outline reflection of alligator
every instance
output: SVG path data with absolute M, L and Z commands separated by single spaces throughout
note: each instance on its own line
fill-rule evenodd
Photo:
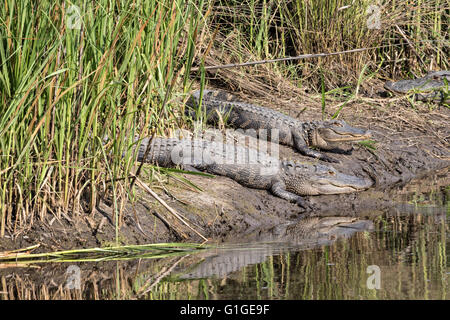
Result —
M 230 273 L 241 269 L 246 266 L 263 262 L 270 256 L 275 255 L 287 247 L 293 250 L 304 250 L 311 249 L 326 245 L 330 245 L 340 238 L 348 238 L 356 232 L 373 229 L 373 223 L 368 220 L 358 220 L 357 218 L 345 217 L 312 217 L 303 219 L 296 223 L 286 224 L 275 227 L 269 232 L 258 232 L 250 240 L 252 242 L 244 247 L 242 245 L 225 249 L 219 249 L 213 252 L 208 252 L 199 255 L 205 257 L 202 261 L 184 271 L 178 271 L 182 279 L 194 279 L 212 277 L 210 276 L 223 277 Z M 248 237 L 243 241 L 249 241 Z
M 446 103 L 450 103 L 450 97 L 448 89 L 448 85 L 450 82 L 450 71 L 439 71 L 435 72 L 431 72 L 422 78 L 407 80 L 403 80 L 396 82 L 389 81 L 385 83 L 385 89 L 397 93 L 407 94 L 411 92 L 416 94 L 415 95 L 416 100 L 425 101 L 437 101 Z
M 253 188 L 270 190 L 273 194 L 288 201 L 295 202 L 304 207 L 304 203 L 301 195 L 335 194 L 353 192 L 369 188 L 373 182 L 364 178 L 339 173 L 332 167 L 319 164 L 296 163 L 291 161 L 281 161 L 257 150 L 234 145 L 211 142 L 204 140 L 186 140 L 155 138 L 152 142 L 151 150 L 145 160 L 144 158 L 149 140 L 144 140 L 141 145 L 138 156 L 138 161 L 153 163 L 163 167 L 178 165 L 183 165 L 188 168 L 190 167 L 212 173 L 229 177 L 243 185 Z
M 206 107 L 207 118 L 209 122 L 216 123 L 219 121 L 219 113 L 224 115 L 227 119 L 227 123 L 236 128 L 247 130 L 254 130 L 254 133 L 259 134 L 259 131 L 264 129 L 268 139 L 276 140 L 275 134 L 278 134 L 278 141 L 282 144 L 294 147 L 302 154 L 308 156 L 331 162 L 337 162 L 337 161 L 317 151 L 310 149 L 312 147 L 335 152 L 349 152 L 351 150 L 343 150 L 338 148 L 338 144 L 342 142 L 357 141 L 366 139 L 370 137 L 370 132 L 362 129 L 353 128 L 341 120 L 321 121 L 307 121 L 303 122 L 271 109 L 238 101 L 236 97 L 220 91 L 203 90 L 202 106 Z M 188 114 L 194 117 L 193 107 L 199 103 L 200 95 L 200 91 L 196 91 L 188 103 L 190 107 L 186 109 Z

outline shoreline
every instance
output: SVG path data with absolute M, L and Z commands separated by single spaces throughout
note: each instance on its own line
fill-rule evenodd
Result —
M 443 171 L 444 185 L 449 183 L 450 152 L 435 136 L 450 137 L 450 128 L 445 125 L 445 119 L 450 117 L 450 108 L 437 107 L 431 111 L 421 102 L 419 110 L 412 110 L 403 104 L 397 103 L 396 114 L 415 112 L 429 127 L 422 126 L 420 122 L 412 122 L 412 126 L 403 126 L 401 132 L 385 126 L 397 115 L 379 113 L 379 108 L 356 103 L 343 109 L 341 115 L 349 124 L 369 129 L 374 133 L 373 139 L 377 142 L 375 152 L 356 144 L 351 155 L 329 154 L 342 162 L 331 165 L 341 172 L 358 176 L 371 177 L 376 176 L 376 185 L 368 190 L 356 193 L 307 197 L 315 210 L 305 213 L 296 205 L 275 197 L 265 190 L 249 189 L 228 178 L 219 176 L 212 178 L 190 175 L 186 177 L 203 191 L 188 187 L 170 176 L 167 183 L 151 184 L 152 189 L 172 208 L 186 220 L 192 229 L 186 227 L 158 202 L 142 189 L 138 193 L 138 202 L 126 204 L 123 213 L 123 221 L 119 231 L 119 244 L 136 244 L 166 242 L 203 242 L 198 232 L 209 239 L 219 240 L 231 236 L 235 237 L 259 228 L 264 228 L 313 215 L 319 216 L 332 214 L 345 215 L 358 215 L 364 212 L 381 210 L 393 204 L 388 193 L 395 193 L 412 180 L 421 178 L 425 181 L 436 172 Z M 0 246 L 5 250 L 17 249 L 40 243 L 40 251 L 107 246 L 115 242 L 114 216 L 109 201 L 100 201 L 93 215 L 85 213 L 77 215 L 62 215 L 61 219 L 52 218 L 48 221 L 35 221 L 32 228 L 14 238 L 9 235 L 0 240 Z M 317 161 L 302 156 L 291 148 L 280 146 L 280 157 L 302 161 Z M 307 113 L 302 115 L 302 119 L 313 119 L 315 113 L 310 107 Z M 364 113 L 359 112 L 366 106 Z

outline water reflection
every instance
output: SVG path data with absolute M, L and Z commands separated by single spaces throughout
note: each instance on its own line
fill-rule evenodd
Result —
M 445 194 L 418 196 L 414 194 L 398 205 L 388 208 L 384 212 L 362 217 L 316 217 L 304 219 L 295 224 L 287 224 L 249 234 L 222 249 L 194 255 L 156 260 L 140 260 L 121 262 L 89 263 L 76 264 L 80 273 L 79 288 L 69 288 L 67 272 L 69 264 L 40 265 L 33 268 L 0 269 L 0 299 L 448 299 L 450 273 L 446 248 L 449 243 L 447 217 L 450 213 L 448 190 Z M 380 271 L 380 290 L 370 289 L 367 282 L 371 274 L 367 272 L 369 266 L 378 266 Z
M 216 277 L 224 277 L 233 272 L 241 269 L 247 266 L 265 262 L 267 258 L 288 251 L 306 250 L 329 245 L 341 238 L 348 238 L 356 232 L 373 229 L 373 223 L 368 220 L 362 220 L 351 217 L 313 217 L 303 219 L 295 223 L 283 224 L 272 228 L 268 230 L 258 231 L 246 236 L 242 241 L 251 239 L 253 241 L 242 244 L 222 246 L 216 250 L 197 255 L 196 257 L 200 261 L 193 266 L 189 266 L 186 270 L 179 270 L 180 274 L 180 279 L 190 279 Z

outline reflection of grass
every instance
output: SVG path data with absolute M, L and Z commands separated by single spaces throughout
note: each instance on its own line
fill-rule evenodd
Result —
M 342 239 L 329 246 L 295 252 L 287 250 L 271 257 L 260 263 L 248 265 L 221 278 L 181 279 L 173 275 L 172 270 L 185 272 L 191 270 L 191 266 L 197 266 L 200 257 L 175 256 L 162 260 L 152 260 L 140 265 L 138 269 L 131 269 L 125 264 L 117 264 L 117 273 L 105 273 L 110 279 L 104 280 L 103 272 L 96 271 L 97 275 L 92 278 L 83 277 L 80 291 L 58 289 L 52 285 L 20 281 L 13 277 L 5 279 L 6 285 L 3 289 L 8 297 L 19 299 L 50 299 L 47 297 L 71 299 L 129 299 L 229 299 L 287 299 L 291 300 L 304 299 L 423 299 L 427 297 L 431 299 L 448 299 L 447 262 L 446 243 L 449 226 L 443 219 L 437 223 L 435 215 L 400 215 L 396 213 L 377 217 L 374 221 L 376 231 L 358 233 L 348 239 Z M 366 287 L 367 266 L 374 264 L 380 266 L 382 279 L 380 290 L 371 290 Z M 198 251 L 202 246 L 191 248 L 187 247 L 180 247 L 179 255 Z M 168 245 L 162 245 L 170 253 L 173 248 Z M 30 250 L 26 248 L 18 252 Z
M 413 196 L 413 198 L 408 202 L 411 204 L 415 204 L 413 205 L 417 206 L 424 202 L 426 199 L 424 194 L 416 194 L 416 192 Z
M 180 243 L 159 243 L 157 244 L 133 245 L 99 248 L 95 248 L 68 250 L 55 252 L 31 254 L 30 252 L 38 247 L 38 245 L 22 249 L 0 253 L 0 263 L 5 264 L 25 264 L 49 262 L 95 262 L 117 260 L 128 260 L 141 258 L 146 259 L 165 258 L 196 253 L 212 247 L 200 244 Z

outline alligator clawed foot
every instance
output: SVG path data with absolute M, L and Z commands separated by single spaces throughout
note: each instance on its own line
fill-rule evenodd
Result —
M 338 160 L 325 155 L 321 155 L 320 157 L 320 161 L 321 160 L 332 163 L 340 163 L 340 161 Z
M 302 197 L 298 197 L 296 200 L 296 204 L 303 209 L 305 209 L 302 211 L 312 211 L 316 208 L 307 200 L 306 200 Z
M 297 197 L 297 199 L 295 201 L 296 204 L 304 209 L 307 209 L 308 205 L 305 200 L 301 197 Z
M 332 152 L 336 154 L 349 155 L 351 155 L 354 149 L 354 148 L 352 145 L 351 147 L 347 149 L 339 148 L 335 148 L 327 150 L 328 152 Z

